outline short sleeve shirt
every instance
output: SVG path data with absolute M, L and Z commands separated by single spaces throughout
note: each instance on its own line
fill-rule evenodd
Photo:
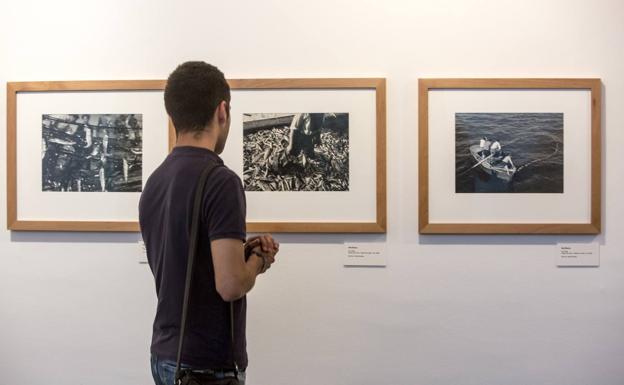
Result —
M 230 332 L 230 307 L 216 291 L 210 241 L 227 238 L 245 241 L 246 235 L 245 223 L 246 211 L 245 195 L 240 178 L 225 166 L 217 154 L 207 149 L 196 147 L 176 147 L 147 180 L 139 204 L 139 217 L 142 235 L 146 247 L 148 262 L 154 276 L 158 300 L 152 335 L 151 353 L 162 359 L 175 361 L 177 353 L 186 271 L 193 197 L 200 174 L 211 162 L 218 165 L 207 179 L 203 199 L 203 208 L 197 257 L 196 257 L 182 361 L 190 367 L 212 369 L 233 368 L 232 351 Z M 234 356 L 240 369 L 245 369 L 247 365 L 245 326 L 246 318 L 246 297 L 234 302 Z

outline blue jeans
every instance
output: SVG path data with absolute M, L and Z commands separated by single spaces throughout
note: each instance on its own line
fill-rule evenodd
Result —
M 152 354 L 151 359 L 151 369 L 153 378 L 156 385 L 174 385 L 175 377 L 176 363 L 168 360 L 162 360 Z M 246 373 L 242 371 L 238 373 L 238 379 L 241 385 L 245 384 Z M 223 370 L 214 372 L 215 377 L 221 379 L 225 378 Z M 182 365 L 183 368 L 189 368 L 185 365 Z M 201 372 L 201 369 L 197 370 Z

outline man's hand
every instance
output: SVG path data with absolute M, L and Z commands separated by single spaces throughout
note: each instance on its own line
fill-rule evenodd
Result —
M 238 239 L 218 239 L 211 242 L 211 247 L 215 277 L 215 283 L 217 291 L 224 301 L 229 302 L 239 299 L 252 289 L 257 275 L 265 271 L 275 260 L 275 255 L 279 249 L 279 243 L 274 240 L 271 235 L 266 234 L 251 238 L 244 244 Z M 244 252 L 247 260 L 243 257 Z
M 269 234 L 260 235 L 248 238 L 245 244 L 245 256 L 248 257 L 251 252 L 255 247 L 260 246 L 262 252 L 267 253 L 272 252 L 277 253 L 279 249 L 279 243 Z
M 262 251 L 260 246 L 258 246 L 252 250 L 252 255 L 256 256 L 256 258 L 260 258 L 263 262 L 258 274 L 261 274 L 267 271 L 275 261 L 275 256 L 278 251 L 272 252 L 266 252 L 266 253 Z
M 246 255 L 255 254 L 258 258 L 262 258 L 263 262 L 262 267 L 259 273 L 263 273 L 270 268 L 270 267 L 275 261 L 275 256 L 279 250 L 279 243 L 273 239 L 273 237 L 269 234 L 263 234 L 265 235 L 256 236 L 249 239 L 245 245 Z

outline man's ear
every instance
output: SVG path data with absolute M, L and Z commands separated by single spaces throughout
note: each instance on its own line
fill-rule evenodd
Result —
M 219 123 L 224 123 L 227 121 L 229 113 L 228 110 L 228 106 L 226 101 L 223 101 L 218 105 L 217 110 L 217 115 Z

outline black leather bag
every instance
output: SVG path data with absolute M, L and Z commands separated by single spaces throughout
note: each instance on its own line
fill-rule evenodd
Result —
M 240 383 L 237 377 L 231 377 L 220 379 L 216 378 L 214 375 L 205 373 L 198 373 L 183 369 L 180 373 L 180 378 L 176 382 L 176 384 L 185 385 L 239 385 Z
M 240 385 L 238 378 L 238 368 L 234 356 L 234 350 L 233 304 L 230 302 L 230 327 L 232 351 L 232 359 L 234 370 L 228 373 L 233 373 L 233 376 L 222 378 L 218 378 L 213 374 L 205 372 L 193 371 L 191 369 L 181 368 L 181 357 L 187 320 L 188 308 L 193 272 L 194 262 L 197 251 L 202 200 L 205 186 L 208 177 L 218 164 L 212 163 L 205 168 L 200 176 L 195 192 L 190 235 L 184 297 L 181 321 L 181 326 L 176 365 L 175 385 Z

